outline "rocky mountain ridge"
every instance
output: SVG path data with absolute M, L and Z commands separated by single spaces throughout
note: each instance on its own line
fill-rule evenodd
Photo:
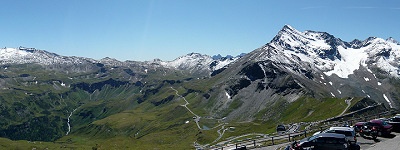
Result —
M 240 84 L 239 88 L 234 85 L 224 85 L 236 87 L 236 89 L 227 88 L 226 91 L 230 98 L 240 93 L 241 88 L 249 86 L 258 80 L 264 80 L 257 85 L 258 91 L 267 85 L 271 87 L 281 88 L 273 93 L 282 92 L 282 81 L 278 80 L 277 72 L 289 75 L 292 81 L 286 81 L 295 87 L 300 87 L 297 92 L 285 92 L 288 93 L 308 93 L 301 90 L 307 89 L 313 91 L 312 89 L 318 88 L 319 94 L 314 95 L 339 97 L 352 96 L 366 96 L 390 104 L 390 107 L 396 107 L 390 95 L 394 87 L 389 83 L 389 78 L 398 78 L 400 73 L 400 45 L 394 38 L 383 39 L 375 37 L 370 37 L 362 41 L 357 39 L 350 42 L 344 41 L 326 32 L 312 31 L 308 30 L 303 32 L 297 30 L 289 25 L 285 25 L 270 42 L 246 55 L 241 55 L 234 57 L 209 56 L 197 53 L 191 53 L 177 58 L 171 61 L 163 61 L 158 59 L 143 62 L 129 61 L 122 62 L 111 58 L 104 58 L 100 60 L 71 56 L 73 57 L 62 56 L 42 50 L 21 47 L 17 49 L 11 48 L 6 48 L 0 49 L 0 64 L 13 64 L 36 63 L 46 66 L 52 66 L 51 69 L 83 71 L 94 70 L 103 65 L 112 67 L 123 66 L 137 66 L 135 72 L 147 73 L 150 69 L 164 68 L 168 69 L 186 71 L 195 76 L 214 76 L 228 69 L 228 77 L 236 76 L 241 79 L 235 79 L 231 84 Z M 278 85 L 270 85 L 274 83 Z
M 335 74 L 342 78 L 347 78 L 354 70 L 358 69 L 360 65 L 368 68 L 369 66 L 374 67 L 378 67 L 395 77 L 399 77 L 400 44 L 395 41 L 394 39 L 390 38 L 386 40 L 375 37 L 370 37 L 363 41 L 355 40 L 351 42 L 346 42 L 325 32 L 307 31 L 301 32 L 288 25 L 286 25 L 271 42 L 263 47 L 265 49 L 272 48 L 283 52 L 283 57 L 261 57 L 259 59 L 273 59 L 276 61 L 282 61 L 287 62 L 289 61 L 296 62 L 300 61 L 312 64 L 327 75 L 329 76 Z
M 400 44 L 391 38 L 386 40 L 374 37 L 370 37 L 363 41 L 355 40 L 351 42 L 346 42 L 325 32 L 311 31 L 307 31 L 301 32 L 286 24 L 270 42 L 255 50 L 230 65 L 232 66 L 220 73 L 230 78 L 220 84 L 220 99 L 222 104 L 227 99 L 242 99 L 244 109 L 237 109 L 232 112 L 230 117 L 245 116 L 242 118 L 251 118 L 253 114 L 262 110 L 282 99 L 289 103 L 295 101 L 304 96 L 310 96 L 318 99 L 330 97 L 336 98 L 357 97 L 367 97 L 372 99 L 379 103 L 383 103 L 389 108 L 395 108 L 399 106 L 399 100 L 397 99 L 400 95 L 396 92 L 399 88 L 397 84 L 398 82 L 400 61 Z M 227 97 L 225 99 L 222 93 L 226 93 Z
M 94 64 L 103 64 L 109 66 L 125 66 L 140 65 L 146 68 L 154 68 L 161 67 L 173 69 L 189 71 L 193 73 L 202 74 L 209 74 L 214 71 L 220 69 L 242 57 L 244 54 L 234 57 L 229 55 L 225 57 L 220 56 L 218 57 L 210 57 L 212 56 L 196 53 L 190 53 L 171 61 L 163 61 L 159 59 L 155 59 L 151 61 L 146 61 L 142 62 L 136 61 L 119 61 L 119 60 L 107 57 L 99 60 L 89 58 L 72 56 L 63 56 L 43 50 L 40 50 L 33 48 L 18 47 L 20 48 L 0 48 L 0 65 L 13 64 L 39 64 L 45 66 L 58 66 L 62 65 L 67 66 L 77 66 L 86 65 L 90 66 Z

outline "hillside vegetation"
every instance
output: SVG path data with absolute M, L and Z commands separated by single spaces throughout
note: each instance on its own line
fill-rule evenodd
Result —
M 30 149 L 35 148 L 42 149 L 46 148 L 53 149 L 152 149 L 193 149 L 194 143 L 203 144 L 209 144 L 219 137 L 218 131 L 222 125 L 236 129 L 225 133 L 224 138 L 250 133 L 273 133 L 277 123 L 290 123 L 304 121 L 313 121 L 335 116 L 346 108 L 345 100 L 335 98 L 317 99 L 310 97 L 304 97 L 294 102 L 289 103 L 283 100 L 274 103 L 251 118 L 252 121 L 241 122 L 224 120 L 224 117 L 234 110 L 242 107 L 243 99 L 232 99 L 218 115 L 213 115 L 218 96 L 212 94 L 214 83 L 218 81 L 218 77 L 214 78 L 192 79 L 183 74 L 171 73 L 162 75 L 164 80 L 159 80 L 157 73 L 149 75 L 141 81 L 142 85 L 122 78 L 119 71 L 65 74 L 60 72 L 43 70 L 38 66 L 27 66 L 8 67 L 7 71 L 1 74 L 2 88 L 0 97 L 1 105 L 0 109 L 2 121 L 0 131 L 1 135 L 0 144 L 3 149 Z M 199 129 L 190 111 L 200 116 Z M 280 114 L 266 119 L 267 114 Z M 186 103 L 182 97 L 188 101 L 187 109 L 182 106 Z

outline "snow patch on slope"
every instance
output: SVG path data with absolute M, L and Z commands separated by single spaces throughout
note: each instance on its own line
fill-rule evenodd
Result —
M 18 56 L 22 57 L 28 55 L 29 53 L 25 51 L 23 51 L 13 48 L 2 48 L 4 49 L 0 49 L 0 59 L 8 59 L 13 57 Z
M 385 94 L 383 94 L 384 99 L 387 101 L 390 107 L 390 108 L 394 108 L 393 107 L 391 102 Z
M 221 60 L 220 60 L 213 61 L 217 63 L 217 65 L 211 69 L 213 70 L 217 70 L 223 68 L 232 63 L 238 60 L 240 57 L 236 57 L 232 58 L 229 58 Z
M 225 96 L 226 95 L 228 99 L 231 99 L 231 97 L 228 92 L 225 92 Z
M 357 49 L 347 48 L 347 49 L 339 45 L 338 50 L 340 54 L 341 54 L 342 58 L 341 60 L 335 60 L 335 65 L 333 70 L 324 73 L 329 76 L 333 74 L 335 74 L 342 78 L 346 78 L 356 70 L 359 69 L 360 65 L 365 66 L 366 66 L 365 61 L 368 56 L 365 52 L 364 54 L 364 49 Z

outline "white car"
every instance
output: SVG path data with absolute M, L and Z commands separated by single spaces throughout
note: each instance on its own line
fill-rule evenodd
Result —
M 355 132 L 353 128 L 349 127 L 330 127 L 330 128 L 325 130 L 321 132 L 317 132 L 313 134 L 316 135 L 320 133 L 334 133 L 341 134 L 345 135 L 347 140 L 352 144 L 355 144 L 357 141 Z

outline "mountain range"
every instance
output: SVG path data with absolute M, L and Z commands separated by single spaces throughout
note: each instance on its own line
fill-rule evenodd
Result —
M 4 65 L 11 64 L 39 64 L 45 66 L 53 66 L 62 65 L 67 66 L 88 65 L 92 64 L 101 63 L 110 66 L 121 66 L 138 65 L 171 68 L 181 70 L 202 71 L 206 71 L 211 72 L 219 69 L 245 55 L 244 53 L 235 57 L 230 55 L 223 57 L 220 55 L 210 56 L 197 53 L 191 53 L 180 57 L 172 61 L 163 61 L 159 59 L 155 59 L 152 61 L 139 62 L 133 61 L 128 61 L 122 62 L 112 58 L 107 57 L 99 60 L 89 58 L 72 56 L 63 56 L 43 50 L 39 50 L 35 48 L 28 48 L 24 47 L 14 48 L 5 48 L 0 49 L 0 64 Z
M 0 125 L 0 136 L 14 140 L 45 141 L 55 141 L 59 144 L 68 144 L 93 147 L 101 146 L 106 147 L 102 142 L 109 141 L 123 145 L 127 141 L 131 142 L 128 147 L 142 144 L 162 148 L 176 148 L 176 142 L 181 141 L 179 148 L 191 148 L 193 143 L 202 144 L 214 143 L 219 127 L 231 126 L 238 129 L 222 136 L 227 137 L 250 132 L 267 132 L 278 123 L 308 122 L 336 116 L 347 111 L 376 104 L 384 104 L 378 110 L 397 110 L 400 105 L 400 71 L 400 44 L 392 38 L 385 39 L 374 37 L 346 42 L 326 32 L 310 31 L 299 31 L 286 24 L 271 41 L 249 53 L 233 57 L 212 56 L 196 53 L 191 53 L 170 61 L 155 60 L 142 62 L 136 61 L 120 61 L 110 58 L 96 60 L 88 58 L 63 56 L 43 50 L 22 47 L 0 49 L 0 117 L 4 120 Z M 86 145 L 79 145 L 81 138 L 95 138 Z M 346 101 L 350 99 L 352 108 L 346 110 Z M 50 136 L 38 136 L 45 133 Z

